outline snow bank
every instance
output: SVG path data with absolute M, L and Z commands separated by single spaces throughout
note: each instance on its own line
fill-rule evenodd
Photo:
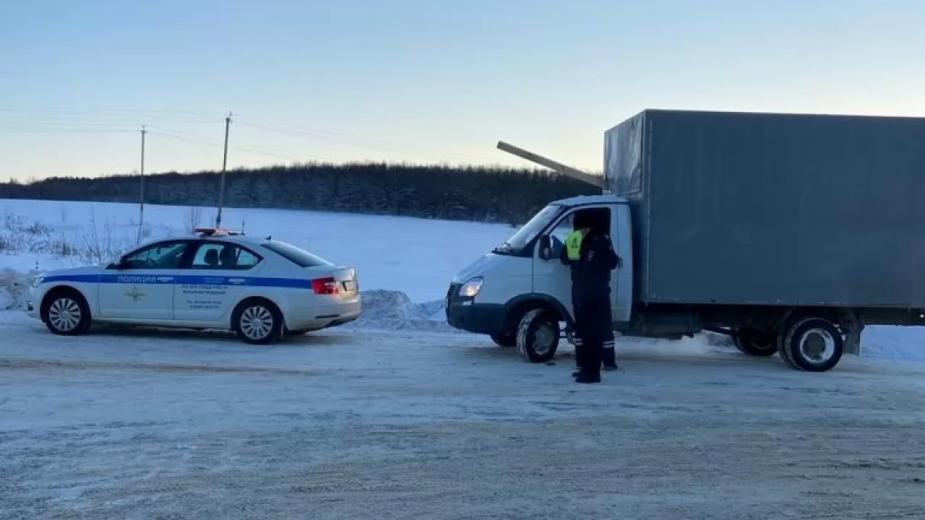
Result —
M 22 307 L 28 294 L 30 285 L 28 276 L 9 269 L 2 269 L 0 272 L 0 310 L 18 309 Z
M 907 361 L 925 362 L 925 327 L 878 326 L 866 327 L 862 335 L 862 357 Z
M 447 332 L 456 331 L 445 322 L 445 301 L 439 300 L 423 303 L 414 303 L 407 294 L 399 291 L 378 290 L 362 291 L 362 299 L 363 311 L 360 319 L 353 323 L 353 327 L 387 330 L 421 330 Z

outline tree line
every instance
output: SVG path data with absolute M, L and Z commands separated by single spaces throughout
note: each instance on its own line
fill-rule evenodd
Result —
M 376 163 L 312 164 L 229 170 L 226 177 L 225 206 L 232 207 L 277 208 L 400 215 L 426 218 L 521 223 L 551 200 L 582 194 L 600 193 L 597 188 L 571 178 L 538 170 L 495 167 L 462 167 Z M 138 202 L 140 178 L 137 174 L 94 178 L 54 177 L 23 184 L 13 181 L 0 184 L 0 198 L 15 198 L 113 202 Z M 145 203 L 196 206 L 213 206 L 217 204 L 220 176 L 214 170 L 192 173 L 171 172 L 145 175 Z

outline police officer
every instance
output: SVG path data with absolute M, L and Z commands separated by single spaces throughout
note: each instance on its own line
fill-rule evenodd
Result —
M 613 249 L 611 238 L 608 234 L 609 211 L 605 209 L 588 209 L 576 211 L 573 221 L 573 230 L 567 237 L 560 258 L 564 263 L 571 266 L 572 284 L 572 298 L 575 315 L 575 331 L 576 361 L 579 370 L 574 374 L 578 383 L 600 383 L 600 371 L 602 363 L 607 371 L 616 369 L 610 295 L 610 283 L 611 271 L 618 267 L 620 260 Z

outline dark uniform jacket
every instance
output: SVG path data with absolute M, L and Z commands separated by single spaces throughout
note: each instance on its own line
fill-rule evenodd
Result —
M 611 238 L 604 232 L 590 231 L 581 241 L 579 260 L 572 260 L 568 258 L 567 248 L 563 245 L 560 260 L 571 267 L 571 272 L 573 288 L 573 298 L 583 300 L 604 298 L 609 300 L 611 272 L 619 266 L 619 258 L 613 249 Z

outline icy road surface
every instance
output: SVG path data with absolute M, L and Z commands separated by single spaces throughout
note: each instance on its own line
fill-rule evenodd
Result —
M 262 348 L 247 346 L 227 335 L 158 331 L 102 331 L 80 338 L 55 337 L 18 312 L 0 312 L 0 517 L 173 518 L 292 518 L 523 518 L 807 518 L 922 517 L 925 508 L 925 365 L 850 358 L 828 374 L 792 372 L 778 358 L 754 359 L 697 341 L 667 343 L 640 340 L 620 347 L 621 370 L 596 387 L 571 384 L 572 356 L 566 351 L 554 366 L 523 364 L 516 354 L 472 335 L 337 329 Z

